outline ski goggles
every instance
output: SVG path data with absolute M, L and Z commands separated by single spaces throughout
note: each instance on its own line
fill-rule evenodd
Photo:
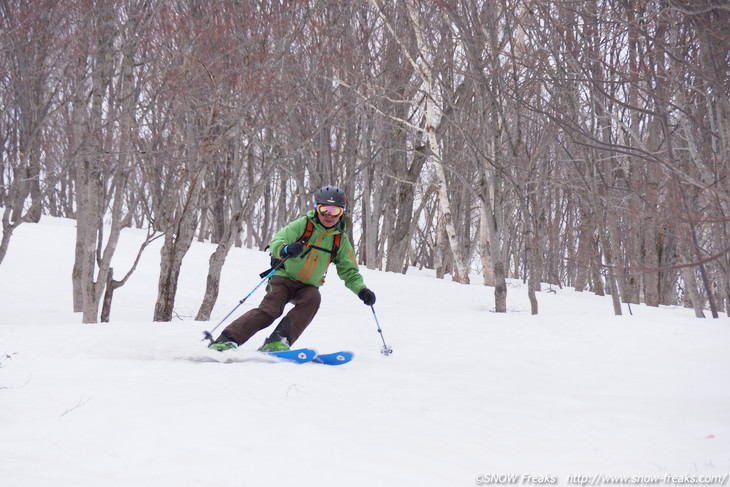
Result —
M 328 216 L 341 216 L 344 212 L 344 208 L 334 205 L 330 205 L 318 204 L 316 208 L 317 212 L 321 215 Z

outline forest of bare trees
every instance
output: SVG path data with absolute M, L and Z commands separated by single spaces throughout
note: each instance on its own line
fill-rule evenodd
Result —
M 721 0 L 0 0 L 0 210 L 2 214 L 1 266 L 17 226 L 37 222 L 44 215 L 76 219 L 72 307 L 89 323 L 108 319 L 114 292 L 135 269 L 113 269 L 111 263 L 122 229 L 132 226 L 148 230 L 141 252 L 155 239 L 162 241 L 155 321 L 171 321 L 181 261 L 195 239 L 214 243 L 207 286 L 197 318 L 210 319 L 222 266 L 232 245 L 263 249 L 278 228 L 310 207 L 315 189 L 333 183 L 347 191 L 358 256 L 366 267 L 402 273 L 410 266 L 428 267 L 465 284 L 476 270 L 494 290 L 497 313 L 507 311 L 508 278 L 525 280 L 535 314 L 541 282 L 611 296 L 616 315 L 626 311 L 625 303 L 692 306 L 696 315 L 730 313 L 730 2 Z

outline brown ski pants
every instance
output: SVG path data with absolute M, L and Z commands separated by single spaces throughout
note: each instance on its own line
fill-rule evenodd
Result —
M 235 320 L 225 328 L 218 342 L 222 339 L 234 341 L 239 345 L 245 342 L 259 331 L 269 326 L 282 314 L 287 303 L 293 303 L 294 307 L 290 310 L 277 328 L 276 332 L 281 332 L 282 337 L 285 337 L 290 345 L 296 341 L 315 316 L 320 306 L 321 296 L 317 287 L 306 284 L 281 276 L 275 276 L 271 278 L 267 287 L 267 293 L 258 307 L 247 312 Z

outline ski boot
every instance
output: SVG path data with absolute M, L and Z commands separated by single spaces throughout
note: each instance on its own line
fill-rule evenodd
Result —
M 291 350 L 285 339 L 281 341 L 276 340 L 272 341 L 268 341 L 262 345 L 259 351 L 264 352 L 275 352 Z
M 290 344 L 288 339 L 290 326 L 291 326 L 290 320 L 288 317 L 284 317 L 273 332 L 265 341 L 259 351 L 266 352 L 277 352 L 290 350 Z
M 209 349 L 214 350 L 221 352 L 229 350 L 234 350 L 237 348 L 237 344 L 232 341 L 218 341 L 211 343 L 208 347 Z

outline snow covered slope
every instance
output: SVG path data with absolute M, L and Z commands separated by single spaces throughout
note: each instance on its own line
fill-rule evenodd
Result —
M 259 334 L 223 363 L 213 362 L 201 339 L 258 281 L 258 273 L 267 268 L 268 258 L 263 252 L 233 248 L 223 272 L 221 294 L 211 323 L 193 321 L 203 293 L 211 245 L 195 243 L 185 260 L 176 309 L 178 321 L 152 324 L 160 246 L 148 249 L 136 274 L 116 292 L 110 324 L 83 325 L 71 309 L 70 280 L 75 232 L 72 221 L 44 218 L 40 224 L 24 224 L 17 230 L 0 271 L 0 439 L 0 478 L 5 486 L 141 487 L 146 486 L 466 486 L 509 481 L 522 485 L 550 482 L 564 485 L 594 478 L 606 484 L 615 475 L 626 475 L 625 483 L 641 480 L 670 485 L 673 476 L 699 480 L 711 475 L 727 481 L 730 465 L 730 319 L 696 320 L 691 310 L 633 307 L 633 316 L 613 317 L 610 299 L 567 290 L 539 293 L 541 315 L 531 317 L 525 290 L 516 282 L 509 290 L 507 315 L 493 314 L 493 289 L 438 280 L 430 271 L 413 271 L 407 276 L 363 270 L 367 285 L 377 293 L 376 309 L 386 340 L 395 353 L 385 358 L 372 313 L 330 271 L 319 315 L 297 343 L 323 351 L 354 350 L 355 361 L 339 367 L 271 362 L 254 352 L 265 336 Z M 125 229 L 114 266 L 119 275 L 130 266 L 143 233 Z M 259 303 L 263 288 L 238 310 L 242 313 Z

